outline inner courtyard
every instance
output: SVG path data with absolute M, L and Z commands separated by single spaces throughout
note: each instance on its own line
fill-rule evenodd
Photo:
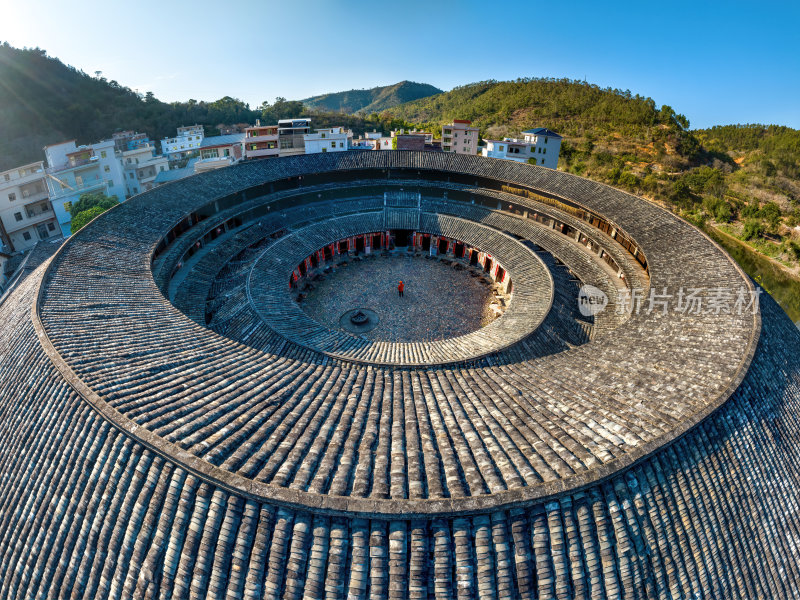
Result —
M 393 252 L 346 257 L 311 278 L 295 291 L 294 296 L 305 313 L 321 324 L 331 328 L 346 329 L 341 322 L 343 316 L 356 309 L 368 309 L 377 315 L 377 326 L 359 334 L 371 340 L 394 342 L 433 341 L 464 335 L 487 325 L 501 314 L 509 300 L 494 282 L 478 268 L 472 268 L 459 261 L 408 252 L 404 249 Z M 404 296 L 399 296 L 398 283 L 404 281 Z

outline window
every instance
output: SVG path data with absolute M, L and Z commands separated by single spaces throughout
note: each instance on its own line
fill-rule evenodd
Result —
M 44 212 L 49 212 L 50 210 L 49 204 L 47 203 L 42 203 L 40 207 L 41 211 Z
M 16 200 L 16 196 L 15 193 L 10 193 L 8 194 L 8 198 L 11 202 L 12 201 Z
M 107 152 L 105 151 L 101 151 L 101 158 L 105 159 L 106 157 L 107 159 Z
M 336 143 L 337 142 L 333 141 L 331 143 L 331 148 L 336 148 Z
M 4 174 L 4 179 L 7 183 L 10 179 L 10 175 L 8 174 Z
M 547 144 L 549 138 L 545 137 L 544 139 L 544 143 Z
M 72 206 L 72 202 L 71 201 L 67 201 L 63 203 L 63 206 L 64 210 L 68 212 L 71 211 Z
M 31 237 L 30 233 L 26 231 L 26 232 L 23 233 L 23 237 L 25 241 L 30 241 Z
M 502 151 L 500 152 L 504 151 L 504 146 L 502 145 L 500 145 L 498 149 L 500 150 L 498 151 Z
M 55 224 L 52 222 L 51 222 L 47 224 L 47 226 L 49 231 L 55 231 Z
M 339 147 L 342 148 L 344 147 L 344 143 L 342 142 L 340 142 Z
M 542 152 L 542 148 L 540 148 L 542 147 L 538 148 L 538 153 L 541 153 Z
M 104 172 L 108 173 L 109 171 L 110 173 L 110 167 L 108 165 L 104 165 Z
M 327 136 L 326 135 L 325 133 L 321 133 L 321 139 L 323 139 Z
M 163 165 L 162 164 L 159 168 L 161 173 L 162 172 L 165 170 Z
M 324 147 L 320 150 L 324 153 L 328 152 L 327 151 L 327 148 Z
M 546 154 L 546 148 L 544 148 L 542 153 L 545 154 Z
M 23 220 L 23 217 L 21 212 L 18 212 L 14 214 L 15 220 L 18 222 Z
M 132 173 L 129 173 L 129 177 L 130 179 L 134 179 L 134 173 L 130 172 Z

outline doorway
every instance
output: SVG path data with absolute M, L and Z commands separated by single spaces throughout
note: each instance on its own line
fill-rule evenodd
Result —
M 409 242 L 412 232 L 411 230 L 401 229 L 399 230 L 395 230 L 394 234 L 396 247 L 405 247 L 409 245 Z

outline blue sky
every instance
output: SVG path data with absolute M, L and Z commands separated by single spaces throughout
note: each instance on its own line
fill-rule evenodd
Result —
M 320 93 L 389 84 L 406 79 L 429 83 L 443 89 L 483 79 L 513 79 L 526 76 L 575 78 L 652 97 L 658 105 L 668 104 L 689 118 L 693 127 L 749 122 L 776 123 L 800 129 L 800 2 L 597 2 L 574 1 L 535 3 L 527 0 L 496 2 L 317 0 L 227 2 L 153 0 L 84 2 L 0 0 L 0 39 L 16 46 L 42 47 L 48 54 L 89 73 L 98 72 L 142 93 L 152 91 L 160 100 L 213 100 L 228 94 L 256 106 L 279 95 L 293 100 Z

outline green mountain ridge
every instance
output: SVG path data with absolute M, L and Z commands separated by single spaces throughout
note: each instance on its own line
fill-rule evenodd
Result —
M 150 92 L 141 95 L 115 81 L 89 75 L 48 56 L 43 49 L 17 49 L 5 43 L 0 45 L 0 161 L 0 171 L 43 159 L 42 148 L 46 145 L 76 138 L 78 145 L 109 138 L 113 132 L 130 129 L 147 133 L 153 141 L 175 135 L 176 127 L 196 123 L 206 126 L 206 134 L 214 134 L 216 125 L 226 123 L 251 123 L 262 114 L 262 110 L 251 110 L 247 104 L 228 96 L 212 103 L 195 101 L 165 103 L 158 100 Z
M 429 84 L 406 81 L 402 81 L 392 85 L 375 87 L 370 89 L 354 89 L 346 91 L 323 94 L 307 98 L 301 101 L 309 110 L 352 114 L 367 114 L 381 112 L 404 103 L 442 93 L 441 90 Z
M 396 127 L 424 127 L 438 134 L 442 125 L 456 118 L 473 120 L 483 137 L 515 136 L 525 129 L 543 125 L 563 135 L 559 169 L 599 181 L 650 198 L 707 230 L 724 233 L 781 268 L 800 273 L 800 130 L 774 125 L 729 125 L 691 131 L 688 120 L 669 106 L 625 90 L 607 88 L 568 79 L 526 79 L 476 82 L 443 93 L 429 85 L 406 82 L 369 90 L 354 90 L 316 97 L 312 106 L 280 97 L 253 109 L 240 100 L 227 96 L 216 101 L 161 102 L 150 93 L 139 94 L 116 82 L 94 77 L 66 65 L 39 49 L 18 49 L 0 43 L 0 171 L 43 159 L 42 146 L 75 138 L 79 144 L 106 139 L 115 131 L 134 129 L 148 134 L 153 141 L 174 135 L 177 126 L 198 123 L 205 127 L 207 135 L 215 135 L 219 124 L 253 123 L 257 117 L 270 124 L 287 117 L 311 117 L 314 127 L 346 126 L 357 134 L 374 130 L 386 132 Z M 787 284 L 764 270 L 765 288 L 791 290 L 782 305 L 791 304 L 800 319 L 800 286 L 795 278 Z M 427 94 L 407 101 L 407 94 Z M 761 273 L 747 271 L 755 278 Z

